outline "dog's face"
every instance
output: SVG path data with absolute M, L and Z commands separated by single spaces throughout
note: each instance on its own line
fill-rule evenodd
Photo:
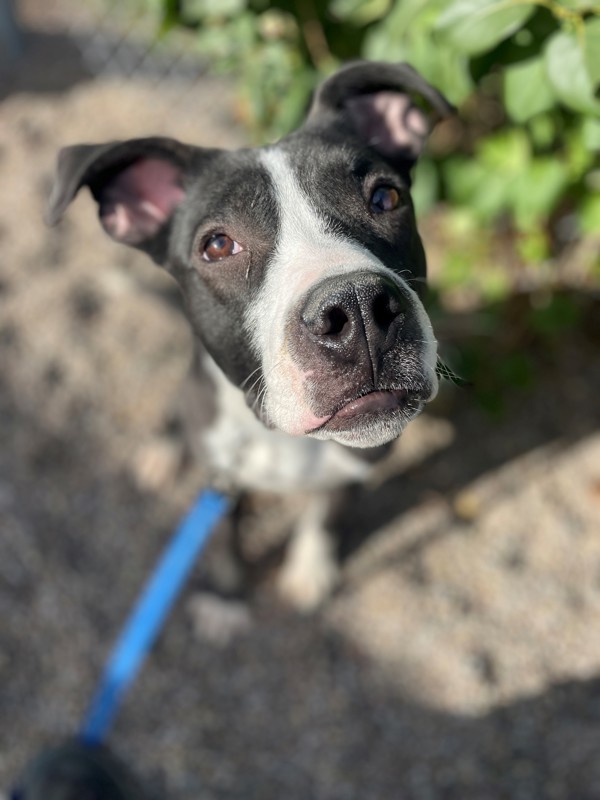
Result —
M 259 149 L 233 152 L 192 147 L 163 137 L 64 149 L 48 218 L 55 223 L 82 185 L 88 185 L 97 201 L 103 227 L 115 240 L 140 248 L 170 272 L 180 284 L 192 326 L 217 364 L 245 393 L 249 405 L 264 423 L 293 435 L 307 435 L 360 447 L 373 447 L 392 440 L 436 392 L 436 341 L 419 296 L 425 277 L 425 258 L 415 223 L 409 191 L 409 175 L 429 128 L 426 116 L 412 104 L 411 94 L 423 96 L 440 116 L 451 111 L 445 100 L 406 65 L 354 63 L 325 82 L 316 95 L 305 126 L 278 144 Z

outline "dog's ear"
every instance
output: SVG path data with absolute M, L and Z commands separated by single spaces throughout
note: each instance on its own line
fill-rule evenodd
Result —
M 107 233 L 116 241 L 142 249 L 160 262 L 165 256 L 168 228 L 174 211 L 185 198 L 186 192 L 184 182 L 195 149 L 168 138 L 155 137 L 96 145 L 81 144 L 65 148 L 59 152 L 57 172 L 46 216 L 49 225 L 56 224 L 81 187 L 88 186 L 98 205 L 101 224 Z
M 357 61 L 348 65 L 323 82 L 315 93 L 306 123 L 307 127 L 332 128 L 345 131 L 352 130 L 357 137 L 399 166 L 411 167 L 420 155 L 429 132 L 436 119 L 448 116 L 454 111 L 453 106 L 409 65 L 378 62 Z

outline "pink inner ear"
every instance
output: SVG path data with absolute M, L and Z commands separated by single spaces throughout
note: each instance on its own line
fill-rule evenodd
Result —
M 160 159 L 148 158 L 136 162 L 119 173 L 104 189 L 101 196 L 100 214 L 102 225 L 110 236 L 118 241 L 130 244 L 138 244 L 153 237 L 168 220 L 174 210 L 184 199 L 185 193 L 180 185 L 181 171 L 173 165 Z
M 423 148 L 429 127 L 425 114 L 412 104 L 410 99 L 407 95 L 391 92 L 379 92 L 375 94 L 361 95 L 348 100 L 347 105 L 359 134 L 367 143 L 387 156 L 401 156 L 416 160 Z

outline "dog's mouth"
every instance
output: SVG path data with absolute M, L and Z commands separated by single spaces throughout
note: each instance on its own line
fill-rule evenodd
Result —
M 308 434 L 313 434 L 319 431 L 342 431 L 367 421 L 374 421 L 379 418 L 383 419 L 393 416 L 399 416 L 408 420 L 420 410 L 425 400 L 423 393 L 405 389 L 392 389 L 388 390 L 374 390 L 345 403 L 318 426 L 305 432 Z

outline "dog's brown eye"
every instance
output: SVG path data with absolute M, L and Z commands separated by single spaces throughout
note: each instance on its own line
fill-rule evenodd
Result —
M 210 237 L 204 245 L 202 256 L 204 260 L 212 262 L 218 261 L 241 252 L 242 249 L 238 242 L 235 241 L 225 234 L 217 234 Z
M 387 186 L 380 186 L 373 191 L 370 202 L 370 207 L 373 212 L 380 213 L 393 210 L 398 207 L 400 200 L 400 196 L 398 192 L 395 188 Z

